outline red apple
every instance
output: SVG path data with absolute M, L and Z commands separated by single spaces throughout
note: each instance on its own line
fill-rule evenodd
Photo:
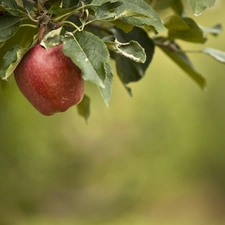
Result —
M 14 71 L 15 79 L 20 90 L 33 106 L 41 113 L 45 115 L 51 115 L 55 113 L 65 111 L 72 106 L 78 104 L 82 99 L 84 95 L 84 82 L 81 70 L 73 63 L 71 59 L 63 54 L 62 48 L 62 44 L 48 49 L 43 48 L 41 45 L 37 44 L 28 51 Z

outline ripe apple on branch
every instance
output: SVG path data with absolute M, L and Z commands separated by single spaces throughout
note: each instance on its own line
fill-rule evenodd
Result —
M 206 83 L 204 78 L 193 66 L 187 54 L 176 40 L 180 40 L 197 44 L 201 44 L 207 41 L 206 33 L 216 36 L 222 31 L 220 23 L 213 27 L 205 28 L 197 24 L 195 20 L 184 15 L 186 5 L 180 0 L 167 0 L 163 1 L 159 0 L 106 0 L 10 0 L 0 0 L 0 77 L 6 81 L 13 72 L 20 90 L 33 106 L 44 115 L 51 115 L 57 112 L 62 112 L 77 104 L 78 111 L 86 120 L 89 116 L 90 99 L 84 92 L 84 82 L 91 82 L 96 84 L 105 103 L 108 107 L 110 101 L 114 72 L 111 66 L 111 60 L 115 61 L 116 73 L 127 91 L 132 96 L 132 92 L 128 84 L 142 79 L 153 58 L 156 46 L 160 49 L 182 69 L 201 88 L 205 88 Z M 206 9 L 214 5 L 214 1 L 210 0 L 203 1 L 193 0 L 188 2 L 195 15 L 199 15 Z M 225 53 L 219 50 L 211 48 L 204 48 L 200 50 L 195 50 L 190 52 L 204 53 L 223 63 L 225 62 Z M 164 21 L 160 16 L 160 12 L 154 9 L 172 9 Z
M 19 88 L 24 95 L 38 111 L 45 115 L 51 115 L 57 112 L 61 112 L 65 111 L 70 107 L 79 103 L 82 99 L 84 95 L 84 81 L 81 74 L 81 70 L 72 62 L 70 58 L 64 55 L 62 51 L 62 44 L 48 49 L 44 48 L 38 43 L 28 51 L 14 71 L 16 81 Z

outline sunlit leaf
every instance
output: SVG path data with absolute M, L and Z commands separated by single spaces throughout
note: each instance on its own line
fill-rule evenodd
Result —
M 45 35 L 40 44 L 41 45 L 45 48 L 48 49 L 46 48 L 51 48 L 51 47 L 59 45 L 61 43 L 62 43 L 63 38 L 60 34 L 60 33 L 62 29 L 62 27 L 59 28 L 50 32 Z
M 116 21 L 111 21 L 112 25 L 113 23 L 114 25 L 122 30 L 127 33 L 131 31 L 132 30 L 134 26 L 125 22 L 124 22 L 120 20 L 114 20 Z
M 169 37 L 171 39 L 179 39 L 190 42 L 199 43 L 203 43 L 207 40 L 202 30 L 192 18 L 185 17 L 183 18 L 177 15 L 172 15 L 166 19 L 164 24 L 167 29 L 168 29 Z
M 189 75 L 189 77 L 193 79 L 201 88 L 205 88 L 206 83 L 205 79 L 194 67 L 188 56 L 187 56 L 185 52 L 181 51 L 180 46 L 179 46 L 175 43 L 174 42 L 170 44 L 166 44 L 167 39 L 163 38 L 156 38 L 155 41 L 158 42 L 159 40 L 159 43 L 157 44 L 164 53 L 170 58 L 183 70 Z
M 111 19 L 113 20 L 117 20 L 119 19 L 129 24 L 131 24 L 135 26 L 143 26 L 145 25 L 150 26 L 154 26 L 157 31 L 160 32 L 164 31 L 165 29 L 158 14 L 143 0 L 133 0 L 113 1 L 93 0 L 92 3 L 93 5 L 97 5 L 101 8 L 100 9 L 98 13 L 98 18 L 100 14 L 102 16 L 99 18 L 103 18 L 103 14 L 105 16 L 107 20 Z M 108 16 L 106 12 L 110 13 L 109 14 Z
M 100 92 L 107 106 L 110 98 L 109 93 L 111 93 L 112 79 L 112 70 L 109 64 L 109 53 L 103 41 L 92 33 L 86 31 L 76 32 L 75 36 L 69 36 L 64 39 L 63 52 L 64 50 L 65 55 L 69 56 L 72 60 L 82 71 L 82 75 L 85 80 L 90 81 L 98 85 L 100 89 Z
M 162 10 L 166 9 L 170 7 L 179 15 L 182 15 L 184 8 L 183 10 L 183 5 L 182 0 L 160 0 L 154 1 L 150 0 L 146 0 L 154 9 L 158 10 Z
M 217 49 L 211 48 L 205 48 L 201 51 L 204 53 L 210 56 L 218 61 L 222 63 L 225 63 L 225 52 L 221 51 Z
M 188 0 L 189 4 L 191 7 L 194 13 L 194 15 L 198 16 L 199 15 L 206 9 L 213 6 L 215 2 L 215 0 Z
M 217 24 L 211 27 L 202 27 L 201 25 L 201 29 L 205 32 L 215 36 L 219 35 L 222 31 L 222 25 L 221 24 Z
M 101 40 L 94 35 L 88 32 L 84 31 L 80 32 L 78 32 L 75 37 L 73 36 L 69 36 L 65 37 L 64 42 L 63 50 L 65 54 L 71 58 L 76 65 L 82 70 L 84 79 L 95 83 L 100 86 L 104 87 L 105 73 L 104 66 L 104 62 L 107 57 L 108 57 L 108 53 L 104 44 Z
M 87 121 L 90 115 L 90 98 L 86 95 L 85 94 L 82 100 L 77 106 L 78 113 Z
M 9 76 L 13 73 L 15 69 L 26 52 L 28 50 L 17 45 L 15 45 L 6 53 L 3 59 L 3 64 L 1 68 L 0 69 L 0 76 L 3 80 L 7 80 Z
M 182 15 L 184 11 L 184 8 L 182 0 L 174 0 L 172 4 L 170 6 L 174 11 L 176 13 L 179 15 Z

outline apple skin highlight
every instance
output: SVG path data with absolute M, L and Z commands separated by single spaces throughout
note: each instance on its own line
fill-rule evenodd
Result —
M 59 112 L 63 112 L 72 106 L 78 104 L 83 99 L 84 93 L 84 82 L 81 70 L 72 61 L 69 57 L 65 56 L 62 50 L 62 44 L 48 49 L 43 48 L 41 45 L 37 44 L 28 51 L 23 58 L 15 70 L 14 74 L 16 82 L 21 92 L 38 111 L 44 115 L 49 116 Z

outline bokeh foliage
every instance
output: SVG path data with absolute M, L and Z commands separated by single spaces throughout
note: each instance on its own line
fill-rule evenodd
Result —
M 202 92 L 186 79 L 182 70 L 178 68 L 161 52 L 157 49 L 156 57 L 142 82 L 131 86 L 134 94 L 132 99 L 126 94 L 120 82 L 116 78 L 110 109 L 106 108 L 98 95 L 95 86 L 86 83 L 87 94 L 92 97 L 93 104 L 92 115 L 87 125 L 76 113 L 76 107 L 65 113 L 46 118 L 42 116 L 31 107 L 18 90 L 13 79 L 0 83 L 0 217 L 0 224 L 63 225 L 78 224 L 123 225 L 127 224 L 154 225 L 200 225 L 223 225 L 225 220 L 224 215 L 225 203 L 225 165 L 224 161 L 225 153 L 224 135 L 225 131 L 225 116 L 224 66 L 207 58 L 200 58 L 194 55 L 193 59 L 204 73 L 208 81 L 208 92 Z M 210 23 L 214 24 L 221 20 L 224 16 L 223 10 L 216 8 L 205 12 L 198 20 L 203 25 Z M 209 45 L 225 49 L 224 41 L 225 35 L 221 34 L 218 38 L 209 41 Z M 224 2 L 220 1 L 219 7 L 224 8 Z

